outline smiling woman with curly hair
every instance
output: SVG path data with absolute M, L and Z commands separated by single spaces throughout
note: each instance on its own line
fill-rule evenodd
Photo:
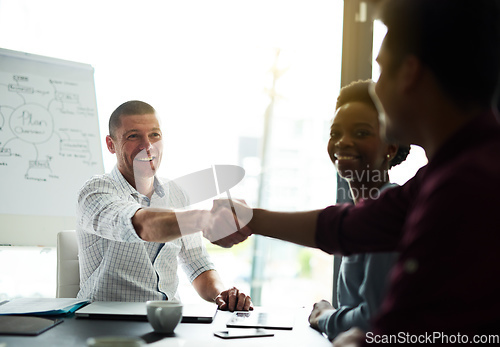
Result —
M 382 191 L 396 185 L 389 182 L 388 170 L 406 159 L 409 153 L 410 147 L 387 142 L 380 137 L 378 112 L 369 92 L 370 80 L 354 82 L 341 89 L 336 106 L 336 113 L 331 126 L 328 153 L 340 176 L 347 180 L 350 188 L 349 197 L 356 203 L 364 199 L 377 199 Z M 313 327 L 327 334 L 329 339 L 333 339 L 340 333 L 356 326 L 368 332 L 370 319 L 378 310 L 384 296 L 388 273 L 396 261 L 397 253 L 375 253 L 357 254 L 343 257 L 337 287 L 339 309 L 334 309 L 332 305 L 324 300 L 315 304 L 309 320 Z

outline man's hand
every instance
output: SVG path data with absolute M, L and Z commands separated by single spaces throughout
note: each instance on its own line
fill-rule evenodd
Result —
M 319 330 L 319 319 L 322 314 L 327 311 L 331 311 L 332 313 L 336 310 L 335 309 L 329 302 L 325 300 L 321 300 L 321 301 L 314 304 L 313 309 L 309 317 L 309 322 L 311 326 L 312 327 L 317 330 Z
M 245 240 L 253 233 L 248 226 L 246 226 L 253 216 L 253 210 L 243 202 L 239 202 L 235 200 L 220 199 L 214 201 L 213 207 L 208 221 L 203 229 L 203 236 L 213 243 L 222 247 L 228 248 Z
M 365 339 L 365 333 L 361 329 L 357 328 L 352 328 L 345 332 L 340 334 L 335 338 L 333 342 L 332 347 L 360 347 Z
M 246 311 L 253 310 L 253 304 L 249 296 L 239 291 L 237 288 L 233 287 L 233 288 L 226 290 L 222 292 L 215 298 L 215 302 L 218 306 L 220 310 L 228 310 L 232 312 L 236 310 L 237 311 Z

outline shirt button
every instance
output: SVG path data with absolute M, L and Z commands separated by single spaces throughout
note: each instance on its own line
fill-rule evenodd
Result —
M 407 260 L 406 260 L 404 264 L 404 269 L 407 273 L 412 274 L 416 272 L 419 266 L 417 259 L 411 258 Z

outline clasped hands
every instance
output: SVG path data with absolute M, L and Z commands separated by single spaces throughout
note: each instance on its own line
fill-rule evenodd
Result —
M 253 215 L 253 210 L 242 201 L 223 199 L 213 201 L 213 207 L 203 229 L 203 236 L 213 243 L 224 248 L 228 248 L 245 240 L 252 234 L 252 230 L 247 226 Z
M 332 347 L 357 347 L 361 346 L 365 333 L 360 329 L 354 327 L 345 332 L 339 334 L 333 341 Z M 326 300 L 322 300 L 314 304 L 313 309 L 309 317 L 309 322 L 311 327 L 317 330 L 321 331 L 319 324 L 319 320 L 323 314 L 331 314 L 337 310 Z
M 248 311 L 254 309 L 253 304 L 250 297 L 242 292 L 239 291 L 236 287 L 232 287 L 232 288 L 224 291 L 219 294 L 214 300 L 220 310 L 229 311 Z

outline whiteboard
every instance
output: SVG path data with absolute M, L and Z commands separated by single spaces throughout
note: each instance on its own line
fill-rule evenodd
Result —
M 61 229 L 74 229 L 77 191 L 92 175 L 104 173 L 94 81 L 94 69 L 90 65 L 8 50 L 0 49 L 0 192 L 0 244 L 55 245 L 55 234 Z

